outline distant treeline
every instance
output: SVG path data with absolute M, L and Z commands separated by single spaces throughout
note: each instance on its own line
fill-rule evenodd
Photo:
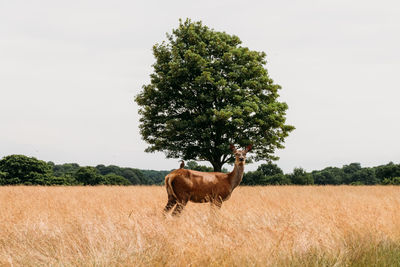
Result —
M 27 185 L 159 185 L 164 183 L 164 177 L 171 171 L 142 170 L 134 168 L 124 168 L 113 165 L 97 165 L 96 167 L 86 166 L 81 166 L 75 163 L 56 164 L 21 155 L 9 155 L 0 160 L 0 185 L 16 185 L 20 184 Z M 343 184 L 358 185 L 373 185 L 377 184 L 390 185 L 388 184 L 400 185 L 400 164 L 395 164 L 391 162 L 387 164 L 370 168 L 364 168 L 358 163 L 352 163 L 341 168 L 335 167 L 328 167 L 322 170 L 307 172 L 301 168 L 295 168 L 292 173 L 286 174 L 274 163 L 261 164 L 256 171 L 250 171 L 246 173 L 243 178 L 242 185 L 310 185 L 314 184 L 319 185 L 339 185 Z M 210 167 L 199 165 L 193 161 L 188 161 L 185 168 L 207 172 L 214 170 Z M 222 172 L 227 172 L 227 169 L 223 169 Z
M 124 168 L 113 165 L 106 166 L 104 165 L 98 165 L 95 167 L 85 166 L 81 166 L 75 163 L 55 164 L 52 162 L 46 162 L 35 158 L 22 155 L 11 155 L 3 158 L 0 162 L 0 185 L 15 185 L 19 184 L 30 185 L 147 185 L 160 184 L 164 182 L 164 177 L 170 171 L 141 170 L 133 168 Z
M 375 167 L 367 168 L 361 167 L 360 163 L 352 163 L 341 168 L 335 167 L 328 167 L 322 170 L 316 170 L 311 172 L 307 172 L 301 168 L 295 168 L 292 173 L 286 174 L 275 164 L 271 163 L 260 165 L 256 171 L 246 173 L 241 184 L 252 185 L 313 185 L 311 184 L 320 185 L 374 185 L 378 184 L 387 185 L 400 185 L 400 164 L 395 164 L 391 162 L 387 164 Z

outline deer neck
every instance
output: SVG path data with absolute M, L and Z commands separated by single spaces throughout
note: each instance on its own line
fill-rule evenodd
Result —
M 235 163 L 233 171 L 231 173 L 230 172 L 228 177 L 232 188 L 232 190 L 239 185 L 243 177 L 244 169 L 244 164 L 237 164 Z

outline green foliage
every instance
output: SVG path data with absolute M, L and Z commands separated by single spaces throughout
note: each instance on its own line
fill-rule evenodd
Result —
M 6 180 L 7 174 L 6 172 L 1 172 L 0 170 L 0 185 L 4 185 L 6 184 Z
M 169 171 L 142 170 L 131 168 L 123 168 L 113 165 L 108 166 L 100 165 L 93 167 L 81 167 L 75 163 L 67 163 L 58 165 L 51 162 L 46 162 L 20 155 L 12 155 L 3 158 L 0 162 L 0 185 L 15 185 L 19 184 L 32 185 L 95 185 L 99 184 L 114 185 L 149 184 L 161 184 Z
M 355 185 L 364 184 L 369 185 L 376 184 L 380 183 L 380 179 L 377 178 L 376 173 L 376 169 L 381 167 L 369 168 L 362 168 L 360 163 L 352 163 L 348 165 L 344 165 L 342 168 L 330 167 L 326 168 L 320 171 L 313 171 L 312 174 L 315 184 L 331 184 L 335 185 L 342 184 L 351 184 Z
M 261 164 L 257 169 L 257 171 L 252 172 L 248 172 L 244 175 L 242 183 L 248 185 L 284 185 L 291 184 L 291 180 L 287 175 L 283 174 L 283 171 L 275 164 L 270 162 L 266 164 Z
M 55 165 L 54 163 L 52 164 L 50 162 L 50 166 L 51 164 L 53 169 L 53 175 L 58 177 L 62 176 L 66 176 L 68 175 L 72 176 L 73 175 L 77 172 L 80 167 L 78 164 L 74 163 L 67 163 L 59 165 Z
M 15 184 L 38 185 L 46 185 L 51 184 L 51 178 L 52 170 L 50 166 L 45 162 L 37 159 L 33 157 L 29 157 L 22 155 L 11 155 L 3 158 L 0 162 L 0 171 L 3 172 L 2 177 L 3 175 L 2 182 L 4 184 Z
M 88 166 L 89 167 L 80 167 L 74 175 L 76 179 L 78 182 L 83 184 L 84 185 L 92 185 L 105 184 L 105 178 L 98 172 L 96 168 Z
M 261 181 L 263 178 L 263 176 L 261 172 L 257 172 L 250 171 L 243 173 L 243 179 L 242 177 L 241 185 L 261 185 Z
M 371 185 L 378 184 L 379 182 L 375 174 L 375 170 L 371 168 L 363 168 L 352 174 L 351 178 L 351 182 L 359 182 L 366 185 Z
M 385 185 L 400 185 L 400 177 L 394 177 L 392 178 L 387 178 L 383 179 L 382 184 Z
M 352 163 L 348 165 L 344 165 L 341 169 L 332 167 L 326 168 L 320 171 L 313 171 L 312 174 L 314 178 L 314 182 L 317 184 L 351 184 L 356 185 L 363 184 L 370 185 L 379 183 L 379 180 L 376 176 L 376 172 L 375 168 L 362 168 L 360 163 Z
M 252 151 L 254 160 L 277 159 L 273 154 L 276 148 L 283 148 L 284 140 L 295 127 L 285 124 L 287 104 L 278 101 L 278 91 L 281 87 L 273 82 L 264 66 L 266 61 L 264 52 L 252 51 L 246 47 L 241 46 L 241 41 L 237 36 L 213 30 L 199 22 L 193 22 L 188 19 L 179 25 L 168 37 L 168 41 L 154 46 L 153 51 L 156 61 L 153 65 L 150 84 L 143 86 L 143 90 L 135 99 L 140 107 L 140 130 L 143 137 L 150 145 L 146 150 L 147 152 L 164 151 L 167 157 L 210 161 L 215 171 L 220 171 L 223 164 L 234 161 L 229 147 L 230 143 L 244 146 L 251 143 L 255 145 Z
M 113 165 L 98 165 L 95 167 L 81 167 L 75 163 L 69 163 L 58 165 L 51 162 L 46 162 L 22 155 L 9 155 L 0 160 L 0 185 L 15 185 L 19 184 L 30 185 L 95 185 L 99 184 L 110 185 L 123 185 L 140 184 L 147 185 L 158 184 L 163 184 L 165 176 L 171 171 L 142 170 L 131 168 L 123 168 Z M 301 168 L 295 168 L 293 173 L 286 174 L 275 164 L 270 162 L 265 164 L 261 164 L 256 171 L 250 171 L 245 173 L 242 181 L 242 185 L 283 185 L 292 184 L 305 185 L 309 184 L 328 185 L 338 185 L 342 184 L 357 185 L 371 185 L 375 184 L 392 185 L 400 185 L 400 164 L 395 164 L 391 162 L 385 165 L 369 168 L 364 168 L 358 163 L 352 163 L 341 168 L 335 167 L 330 167 L 320 170 L 316 170 L 309 173 Z M 185 168 L 201 171 L 214 171 L 211 167 L 203 166 L 194 161 L 188 161 Z M 228 172 L 225 168 L 222 172 Z
M 251 171 L 244 173 L 243 178 L 241 184 L 244 185 L 263 185 L 263 181 L 265 180 L 265 177 L 261 171 Z
M 357 185 L 355 186 L 360 185 L 366 185 L 361 181 L 353 181 L 355 182 L 351 182 L 350 185 L 354 185 L 352 186 Z
M 362 169 L 361 164 L 359 163 L 352 163 L 348 165 L 344 165 L 342 169 L 344 173 L 343 182 L 347 184 L 349 184 L 356 181 L 354 175 Z
M 215 170 L 211 167 L 208 167 L 203 165 L 199 165 L 197 162 L 193 161 L 189 161 L 188 163 L 187 161 L 185 168 L 198 171 L 207 172 L 212 172 Z
M 127 179 L 119 175 L 117 175 L 113 173 L 109 173 L 104 176 L 104 180 L 105 180 L 104 184 L 109 185 L 131 185 L 132 183 Z
M 104 165 L 97 165 L 96 168 L 99 172 L 101 175 L 114 174 L 123 177 L 128 180 L 131 184 L 135 185 L 140 184 L 149 184 L 149 183 L 148 179 L 146 179 L 141 171 L 137 169 L 131 168 L 123 168 L 113 165 L 106 166 Z
M 386 165 L 384 165 L 378 166 L 374 168 L 375 170 L 376 178 L 381 181 L 382 181 L 386 178 L 389 178 L 400 177 L 400 164 L 395 164 L 392 162 L 391 162 Z
M 282 173 L 280 173 L 270 176 L 266 176 L 266 179 L 265 184 L 276 185 L 287 185 L 292 184 L 292 183 L 289 176 Z
M 315 184 L 325 185 L 329 184 L 333 185 L 337 185 L 342 184 L 345 176 L 343 169 L 342 169 L 335 167 L 329 167 L 319 171 L 313 171 L 312 174 L 314 181 Z
M 196 161 L 190 161 L 186 163 L 185 164 L 185 169 L 196 170 L 196 171 L 207 172 L 214 172 L 214 168 L 203 165 L 199 165 Z M 221 172 L 226 173 L 228 173 L 228 170 L 226 168 L 222 168 Z
M 51 179 L 51 185 L 80 185 L 84 184 L 79 182 L 71 175 L 68 174 L 64 176 L 53 176 Z
M 293 184 L 302 185 L 309 185 L 314 184 L 314 180 L 311 174 L 306 172 L 304 169 L 300 168 L 295 168 L 292 173 L 288 175 L 289 178 Z
M 146 170 L 140 170 L 143 174 L 146 179 L 148 185 L 149 184 L 163 184 L 164 182 L 165 176 L 171 171 L 164 171 Z
M 127 180 L 129 185 L 131 184 L 135 185 L 156 184 L 161 184 L 164 180 L 165 176 L 170 172 L 168 171 L 142 170 L 137 169 L 133 168 L 125 168 L 113 165 L 106 166 L 102 164 L 96 166 L 98 174 L 102 176 L 106 176 L 109 174 L 113 174 L 122 177 Z M 75 173 L 79 170 L 80 166 L 75 163 L 66 163 L 68 164 L 57 165 L 53 165 L 54 175 L 58 177 L 75 176 Z M 105 177 L 103 177 L 99 180 L 104 184 L 110 184 Z M 126 181 L 121 179 L 119 184 L 126 184 Z
M 269 162 L 266 164 L 261 164 L 257 169 L 257 170 L 262 172 L 264 176 L 273 176 L 279 174 L 283 174 L 283 173 L 282 169 L 278 167 L 278 165 L 271 163 L 273 162 Z

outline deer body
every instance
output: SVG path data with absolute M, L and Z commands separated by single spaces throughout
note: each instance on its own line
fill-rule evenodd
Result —
M 232 192 L 240 183 L 243 177 L 245 158 L 246 153 L 252 148 L 249 146 L 243 151 L 237 151 L 232 145 L 231 147 L 236 157 L 234 169 L 231 173 L 209 172 L 205 172 L 183 169 L 181 168 L 173 171 L 166 176 L 165 183 L 168 195 L 168 202 L 164 210 L 166 213 L 176 205 L 176 206 L 172 214 L 176 215 L 180 213 L 189 200 L 197 203 L 210 202 L 218 207 L 221 207 L 223 201 L 228 200 Z

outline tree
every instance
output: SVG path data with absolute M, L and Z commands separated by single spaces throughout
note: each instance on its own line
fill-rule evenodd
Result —
M 246 185 L 261 185 L 265 184 L 266 178 L 261 171 L 257 170 L 258 171 L 250 171 L 245 173 L 242 180 L 241 184 Z
M 96 168 L 87 166 L 89 167 L 80 167 L 75 174 L 75 176 L 76 180 L 84 185 L 92 185 L 105 184 L 105 178 L 98 172 Z
M 376 178 L 380 180 L 381 181 L 385 180 L 387 178 L 400 177 L 400 164 L 395 164 L 392 162 L 389 163 L 385 165 L 375 167 Z
M 213 172 L 213 168 L 211 167 L 206 166 L 202 165 L 200 165 L 196 162 L 194 161 L 190 161 L 186 164 L 185 168 L 193 170 L 195 170 L 203 172 Z
M 53 176 L 51 180 L 51 185 L 82 185 L 82 183 L 79 183 L 76 179 L 76 178 L 69 174 L 67 174 L 63 176 Z
M 382 184 L 385 185 L 400 185 L 400 177 L 394 177 L 392 178 L 387 178 L 383 179 Z
M 131 168 L 123 168 L 121 174 L 117 174 L 127 179 L 132 183 L 130 184 L 151 184 L 151 181 L 145 177 L 141 171 L 137 169 Z
M 304 169 L 300 168 L 294 168 L 294 169 L 293 173 L 288 175 L 288 176 L 293 184 L 303 185 L 307 185 L 314 184 L 314 182 L 313 178 L 311 174 L 306 172 Z
M 258 167 L 256 171 L 250 171 L 245 174 L 242 181 L 242 184 L 249 185 L 284 185 L 291 184 L 291 181 L 289 177 L 283 173 L 282 169 L 275 164 L 271 163 L 262 164 Z
M 257 169 L 257 170 L 262 172 L 265 176 L 272 176 L 278 174 L 283 174 L 283 172 L 281 168 L 277 165 L 270 162 L 266 163 L 268 164 L 261 164 Z
M 211 163 L 215 171 L 220 171 L 224 163 L 234 161 L 229 147 L 230 143 L 244 147 L 249 144 L 254 144 L 252 160 L 278 159 L 273 154 L 276 148 L 283 148 L 284 139 L 295 127 L 285 124 L 287 104 L 277 100 L 279 96 L 278 91 L 281 87 L 273 82 L 264 66 L 266 62 L 266 53 L 254 51 L 240 45 L 241 41 L 237 36 L 213 30 L 199 22 L 193 22 L 188 19 L 184 22 L 180 21 L 179 27 L 167 35 L 168 41 L 154 45 L 153 51 L 156 61 L 153 65 L 154 70 L 149 84 L 143 86 L 143 90 L 135 99 L 139 106 L 140 122 L 140 130 L 144 140 L 150 144 L 146 152 L 164 151 L 167 157 L 189 160 L 205 160 Z
M 355 173 L 356 173 L 362 169 L 361 164 L 359 163 L 350 163 L 352 164 L 342 166 L 342 169 L 344 173 L 344 177 L 343 180 L 345 184 L 349 184 L 356 181 L 355 177 L 353 177 Z
M 286 184 L 290 184 L 290 179 L 285 175 L 283 173 L 282 169 L 278 167 L 278 165 L 269 162 L 265 164 L 261 164 L 256 171 L 252 172 L 248 172 L 244 175 L 242 183 L 248 185 L 271 185 Z
M 45 162 L 37 159 L 33 157 L 29 157 L 22 155 L 9 155 L 0 160 L 0 171 L 3 172 L 3 184 L 24 184 L 31 185 L 35 184 L 42 185 L 47 185 L 51 183 L 51 179 L 52 171 L 51 167 Z
M 291 184 L 291 182 L 290 178 L 286 175 L 282 173 L 277 173 L 277 174 L 270 176 L 266 176 L 266 184 L 279 185 L 287 185 Z
M 362 169 L 352 174 L 351 178 L 351 182 L 359 182 L 366 185 L 371 185 L 376 184 L 379 182 L 377 178 L 376 179 L 375 170 L 372 168 L 362 168 Z
M 343 180 L 345 175 L 342 169 L 341 168 L 333 167 L 328 167 L 324 169 L 319 171 L 313 171 L 312 174 L 313 179 L 315 184 L 325 185 L 330 184 L 336 185 L 344 183 L 343 182 Z
M 131 185 L 132 183 L 127 179 L 119 175 L 117 175 L 113 173 L 110 173 L 104 176 L 105 180 L 105 184 L 110 185 Z
M 271 162 L 269 162 L 265 164 L 261 164 L 256 170 L 262 172 L 264 176 L 262 180 L 261 179 L 261 184 L 281 185 L 290 184 L 291 184 L 290 178 L 286 175 L 284 175 L 283 170 L 277 165 Z
M 123 168 L 113 165 L 106 166 L 104 165 L 97 165 L 96 168 L 100 173 L 102 175 L 110 174 L 111 173 L 116 175 L 121 176 L 128 180 L 130 183 L 135 185 L 138 184 L 148 184 L 152 182 L 147 180 L 140 170 L 131 168 Z
M 6 172 L 1 172 L 0 170 L 0 185 L 4 185 L 6 184 L 6 180 L 7 174 Z
M 147 170 L 140 170 L 143 176 L 146 180 L 148 184 L 163 184 L 165 179 L 165 176 L 171 172 L 169 171 L 165 171 Z
M 53 169 L 54 176 L 60 177 L 63 176 L 72 176 L 80 167 L 78 164 L 74 163 L 67 163 L 59 165 L 51 164 Z
M 195 161 L 190 161 L 185 164 L 186 165 L 185 168 L 188 169 L 204 172 L 214 172 L 214 171 L 213 167 L 209 167 L 204 165 L 200 165 Z M 229 171 L 225 168 L 222 168 L 221 172 L 227 173 Z

